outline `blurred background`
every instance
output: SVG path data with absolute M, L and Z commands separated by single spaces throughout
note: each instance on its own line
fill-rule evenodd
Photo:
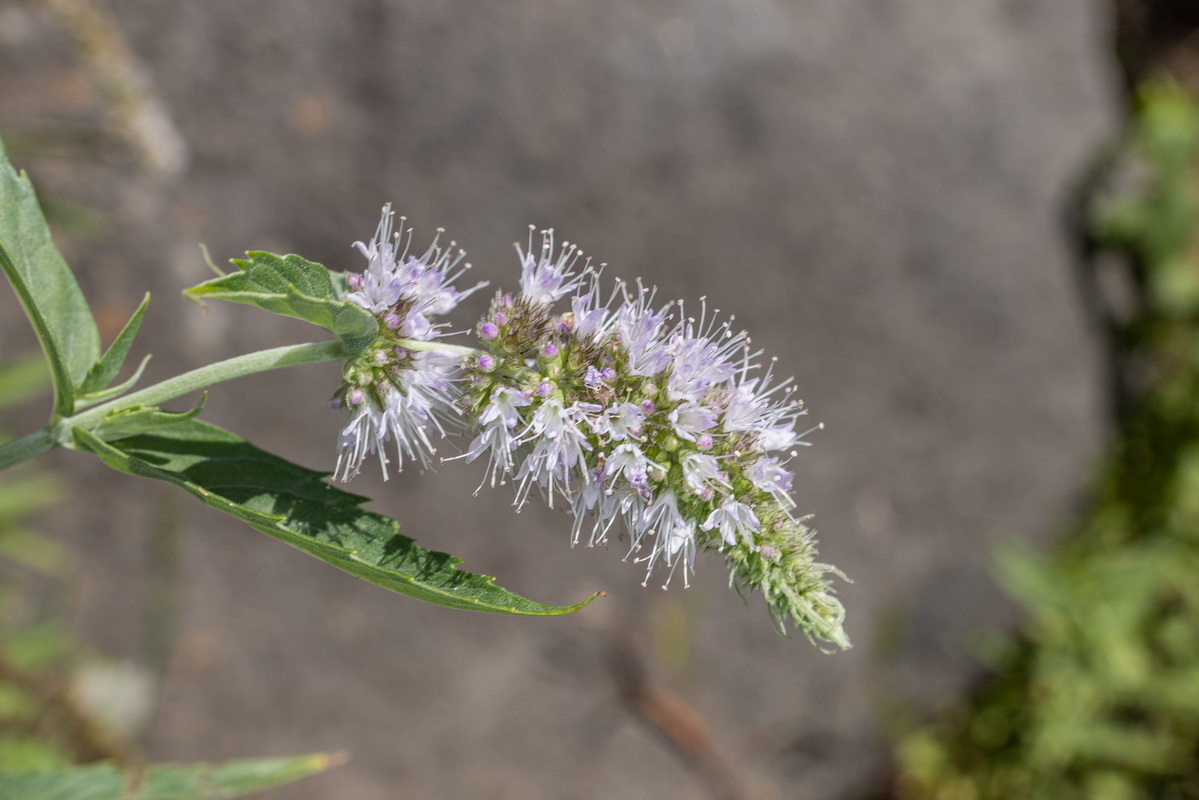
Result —
M 794 463 L 798 504 L 819 531 L 822 556 L 853 578 L 839 587 L 855 649 L 832 656 L 774 633 L 762 602 L 732 593 L 718 559 L 701 557 L 692 589 L 642 589 L 642 572 L 611 552 L 569 549 L 567 517 L 531 506 L 517 516 L 505 490 L 473 492 L 482 473 L 460 463 L 382 483 L 368 470 L 351 486 L 426 547 L 452 552 L 511 590 L 543 602 L 571 603 L 601 588 L 608 596 L 566 619 L 511 619 L 451 612 L 387 594 L 170 492 L 59 452 L 10 480 L 9 527 L 0 686 L 26 698 L 0 717 L 0 764 L 107 758 L 130 764 L 345 750 L 350 763 L 264 798 L 747 798 L 1199 797 L 1199 601 L 1191 584 L 1199 468 L 1194 316 L 1199 300 L 1195 215 L 1199 125 L 1186 86 L 1199 87 L 1199 16 L 1185 0 L 871 0 L 423 3 L 398 0 L 166 3 L 155 0 L 3 0 L 0 4 L 0 136 L 36 185 L 61 247 L 110 340 L 149 289 L 154 296 L 136 355 L 153 351 L 146 382 L 253 349 L 318 338 L 303 325 L 242 307 L 192 306 L 178 292 L 210 276 L 200 244 L 218 263 L 252 248 L 297 253 L 335 269 L 360 268 L 351 242 L 371 237 L 380 205 L 391 200 L 426 241 L 439 226 L 468 251 L 477 278 L 513 287 L 527 225 L 551 226 L 621 276 L 657 284 L 665 298 L 709 296 L 793 375 L 820 431 Z M 328 409 L 339 367 L 326 364 L 247 379 L 215 389 L 203 416 L 312 469 L 331 469 L 341 417 Z M 36 345 L 10 292 L 0 292 L 1 426 L 11 435 L 42 425 L 47 402 L 25 357 Z M 470 326 L 486 297 L 456 320 Z

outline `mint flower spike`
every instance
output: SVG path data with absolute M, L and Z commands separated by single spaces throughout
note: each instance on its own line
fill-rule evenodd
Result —
M 517 246 L 521 262 L 521 293 L 497 295 L 477 328 L 483 352 L 466 360 L 460 404 L 477 432 L 463 459 L 489 458 L 484 484 L 514 484 L 518 511 L 537 487 L 551 505 L 561 497 L 575 515 L 570 544 L 608 545 L 613 537 L 626 538 L 625 558 L 646 567 L 646 583 L 663 568 L 665 589 L 679 572 L 686 588 L 699 550 L 718 552 L 728 561 L 731 585 L 761 591 L 781 632 L 789 622 L 813 640 L 850 647 L 842 626 L 845 613 L 830 584 L 836 568 L 817 562 L 814 534 L 794 512 L 793 473 L 786 467 L 813 428 L 797 434 L 798 419 L 807 413 L 792 382 L 775 380 L 773 358 L 764 371 L 747 337 L 701 298 L 699 317 L 687 316 L 683 302 L 655 305 L 655 289 L 619 281 L 604 303 L 598 273 L 573 245 L 565 244 L 555 253 L 552 229 L 543 231 L 539 257 Z M 571 310 L 556 314 L 554 304 L 568 300 Z
M 379 321 L 379 335 L 373 345 L 343 367 L 343 383 L 335 394 L 331 405 L 348 409 L 351 420 L 340 433 L 335 476 L 345 482 L 356 476 L 368 455 L 377 454 L 385 480 L 388 476 L 387 442 L 394 442 L 397 472 L 402 472 L 406 458 L 428 468 L 436 451 L 435 442 L 462 425 L 458 406 L 461 348 L 434 343 L 444 335 L 445 324 L 433 320 L 453 310 L 460 301 L 486 284 L 460 291 L 452 284 L 472 266 L 462 262 L 466 254 L 451 241 L 444 249 L 439 243 L 443 231 L 439 229 L 430 247 L 420 256 L 410 255 L 411 231 L 393 233 L 394 212 L 385 204 L 374 236 L 369 243 L 356 242 L 354 246 L 368 261 L 362 273 L 349 273 L 345 299 L 373 313 Z

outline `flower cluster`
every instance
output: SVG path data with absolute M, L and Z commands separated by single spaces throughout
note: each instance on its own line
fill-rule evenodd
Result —
M 394 213 L 385 205 L 374 237 L 366 244 L 356 241 L 355 246 L 369 262 L 363 272 L 348 274 L 345 299 L 373 313 L 379 321 L 379 335 L 372 346 L 344 366 L 342 385 L 334 396 L 333 406 L 349 408 L 350 421 L 341 432 L 335 476 L 344 481 L 356 476 L 368 454 L 377 453 L 385 479 L 388 474 L 385 444 L 393 439 L 398 471 L 402 471 L 405 457 L 427 466 L 435 450 L 433 433 L 444 438 L 448 427 L 458 424 L 457 379 L 461 356 L 433 341 L 442 335 L 444 325 L 433 320 L 452 311 L 473 289 L 461 292 L 451 285 L 471 265 L 461 264 L 465 251 L 439 247 L 439 235 L 421 256 L 410 255 L 411 233 L 392 233 Z
M 451 311 L 466 294 L 453 288 L 463 253 L 432 246 L 419 258 L 408 254 L 408 241 L 391 234 L 392 214 L 386 206 L 374 239 L 357 247 L 369 261 L 364 272 L 348 276 L 346 299 L 372 312 L 380 322 L 374 345 L 346 365 L 334 403 L 349 408 L 350 423 L 342 430 L 336 474 L 343 480 L 352 479 L 369 453 L 377 453 L 387 475 L 385 444 L 393 439 L 400 469 L 406 457 L 430 465 L 434 437 L 460 421 L 475 432 L 461 459 L 487 459 L 486 484 L 514 484 L 518 509 L 536 488 L 551 504 L 561 500 L 574 514 L 571 542 L 605 546 L 623 539 L 627 557 L 646 566 L 646 584 L 657 569 L 668 586 L 677 572 L 687 586 L 698 550 L 716 550 L 729 562 L 732 585 L 762 591 L 780 630 L 788 618 L 811 639 L 849 647 L 842 625 L 844 612 L 829 583 L 835 568 L 817 562 L 813 533 L 795 513 L 788 462 L 804 442 L 794 427 L 805 411 L 788 381 L 776 381 L 771 365 L 763 369 L 747 338 L 701 299 L 697 316 L 678 303 L 655 304 L 655 291 L 617 281 L 610 292 L 602 292 L 600 274 L 573 244 L 555 245 L 552 231 L 543 231 L 539 249 L 516 246 L 521 260 L 520 293 L 498 293 L 477 328 L 480 350 L 438 342 L 443 326 L 433 319 Z
M 813 534 L 795 514 L 787 462 L 802 441 L 794 426 L 805 409 L 794 397 L 795 387 L 775 380 L 771 368 L 762 371 L 745 333 L 736 333 L 701 301 L 698 316 L 689 316 L 682 303 L 654 306 L 654 291 L 620 282 L 605 297 L 598 272 L 567 242 L 555 251 L 552 231 L 543 232 L 539 253 L 517 247 L 523 267 L 519 294 L 498 293 L 477 330 L 484 351 L 468 360 L 461 403 L 478 431 L 464 458 L 488 458 L 487 482 L 514 484 L 519 508 L 536 485 L 552 504 L 560 497 L 574 513 L 572 542 L 606 546 L 619 534 L 626 536 L 626 557 L 645 565 L 647 582 L 655 568 L 664 568 L 666 585 L 678 571 L 686 586 L 697 550 L 716 550 L 727 559 L 735 586 L 762 590 L 779 625 L 789 618 L 810 637 L 848 647 L 842 627 L 843 609 L 829 589 L 831 567 L 816 562 Z M 571 310 L 556 314 L 554 305 L 568 299 Z

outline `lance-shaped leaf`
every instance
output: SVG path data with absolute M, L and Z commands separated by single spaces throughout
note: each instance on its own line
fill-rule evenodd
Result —
M 253 305 L 275 313 L 304 320 L 329 330 L 359 352 L 371 344 L 377 335 L 377 322 L 372 314 L 359 306 L 341 299 L 332 275 L 327 268 L 296 255 L 280 256 L 264 252 L 253 251 L 247 253 L 248 258 L 232 261 L 240 270 L 213 279 L 186 290 L 184 295 L 200 303 L 205 297 Z
M 341 762 L 341 757 L 322 754 L 285 758 L 251 759 L 233 761 L 217 765 L 157 765 L 142 769 L 124 770 L 105 764 L 69 767 L 56 770 L 0 773 L 0 797 L 25 800 L 223 800 L 240 797 L 294 781 L 324 771 Z
M 153 406 L 149 407 L 137 405 L 115 410 L 104 416 L 92 431 L 94 435 L 105 441 L 110 442 L 147 432 L 164 426 L 176 424 L 193 419 L 200 413 L 206 404 L 207 393 L 204 393 L 197 405 L 189 411 L 181 412 L 169 412 Z
M 92 366 L 79 388 L 80 396 L 97 394 L 108 388 L 122 367 L 142 322 L 150 297 L 148 292 L 141 303 L 125 326 L 100 359 Z
M 89 308 L 69 268 L 55 247 L 30 181 L 23 173 L 18 174 L 7 158 L 4 148 L 0 142 L 0 263 L 34 328 L 50 365 L 55 391 L 54 412 L 63 417 L 74 411 L 75 387 L 81 384 L 99 356 L 100 349 L 98 332 Z
M 399 534 L 396 521 L 360 508 L 365 498 L 344 492 L 322 481 L 325 475 L 294 464 L 259 449 L 231 433 L 198 420 L 190 420 L 108 444 L 81 428 L 73 430 L 77 445 L 98 455 L 110 467 L 130 474 L 167 481 L 188 490 L 209 505 L 239 518 L 258 530 L 294 546 L 341 569 L 380 586 L 417 599 L 447 607 L 518 616 L 556 615 L 577 611 L 592 600 L 594 596 L 572 606 L 554 606 L 533 602 L 496 586 L 492 578 L 455 569 L 460 560 L 448 554 L 422 549 L 412 540 Z

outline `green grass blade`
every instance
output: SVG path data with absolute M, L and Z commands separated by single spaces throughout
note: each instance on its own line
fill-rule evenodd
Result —
M 338 757 L 325 754 L 315 754 L 295 757 L 241 760 L 218 765 L 159 765 L 137 770 L 122 770 L 107 764 L 86 765 L 46 771 L 0 773 L 0 800 L 228 800 L 291 782 L 326 770 L 340 762 Z

